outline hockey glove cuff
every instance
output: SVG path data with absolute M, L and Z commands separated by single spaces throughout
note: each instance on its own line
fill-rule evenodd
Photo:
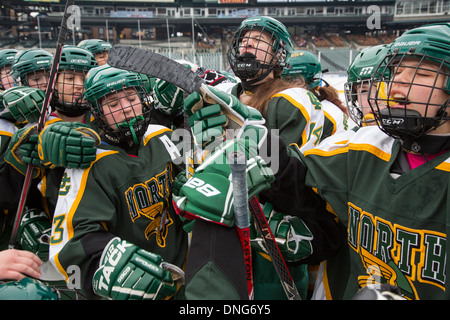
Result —
M 177 290 L 177 286 L 184 283 L 184 272 L 178 267 L 172 264 L 164 262 L 159 255 L 146 251 L 127 241 L 116 237 L 111 240 L 105 248 L 100 260 L 100 267 L 95 273 L 93 279 L 93 284 L 94 292 L 100 296 L 117 300 L 139 300 L 150 299 L 154 300 L 167 299 L 174 295 Z
M 101 142 L 99 135 L 93 130 L 84 124 L 76 122 L 72 123 L 60 121 L 53 124 L 46 126 L 43 131 L 39 134 L 39 142 L 38 149 L 40 159 L 46 164 L 58 167 L 79 168 L 88 168 L 92 162 L 96 157 L 96 146 Z
M 45 97 L 45 92 L 40 89 L 24 86 L 20 86 L 16 87 L 13 87 L 7 90 L 3 94 L 3 100 L 11 115 L 20 123 L 34 123 L 38 121 L 40 116 L 41 111 L 43 102 Z
M 24 213 L 19 228 L 17 236 L 17 240 L 23 250 L 26 250 L 35 253 L 43 262 L 49 259 L 49 244 L 51 229 L 51 221 L 45 212 L 33 209 Z
M 32 176 L 33 179 L 43 177 L 45 167 L 42 163 L 37 152 L 37 126 L 33 126 L 22 128 L 15 132 L 12 137 L 4 158 L 6 162 L 13 166 L 18 171 L 25 176 L 29 164 L 34 165 Z

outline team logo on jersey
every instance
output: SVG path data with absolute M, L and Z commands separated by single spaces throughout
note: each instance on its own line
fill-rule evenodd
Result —
M 375 284 L 388 283 L 399 287 L 407 299 L 419 299 L 415 286 L 416 283 L 424 283 L 432 285 L 444 290 L 446 278 L 445 270 L 446 266 L 446 235 L 435 231 L 408 228 L 380 218 L 362 210 L 349 202 L 348 242 L 351 248 L 359 254 L 367 273 L 358 277 L 360 286 Z
M 168 164 L 164 171 L 149 180 L 131 187 L 125 192 L 125 197 L 128 205 L 130 216 L 133 222 L 141 218 L 148 218 L 150 221 L 145 230 L 145 236 L 148 241 L 154 235 L 156 238 L 156 243 L 161 247 L 165 247 L 166 243 L 166 239 L 168 232 L 168 227 L 173 224 L 173 220 L 168 213 L 170 191 L 172 187 L 173 178 L 172 177 L 172 165 Z

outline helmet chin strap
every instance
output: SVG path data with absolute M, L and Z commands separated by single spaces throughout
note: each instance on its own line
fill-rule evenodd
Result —
M 256 55 L 249 53 L 245 53 L 236 57 L 236 61 L 234 65 L 233 70 L 237 77 L 241 78 L 241 82 L 244 89 L 250 92 L 257 87 L 254 85 L 268 77 L 273 69 L 271 65 L 262 63 L 256 59 Z M 256 76 L 260 71 L 265 69 L 268 71 Z
M 83 115 L 88 109 L 87 103 L 83 106 L 80 102 L 82 100 L 82 96 L 75 99 L 74 103 L 64 103 L 59 100 L 57 92 L 55 91 L 53 104 L 55 110 L 68 117 L 77 117 Z
M 414 110 L 392 109 L 386 109 L 388 108 L 380 110 L 380 116 L 383 126 L 384 131 L 390 135 L 402 140 L 402 147 L 407 151 L 420 154 L 435 154 L 441 151 L 448 150 L 450 149 L 450 133 L 447 135 L 435 135 L 429 134 L 429 131 L 437 127 L 442 124 L 442 111 L 439 111 L 435 117 L 430 117 L 424 118 L 419 112 Z
M 135 117 L 122 122 L 118 124 L 116 124 L 116 128 L 120 129 L 121 128 L 129 129 L 130 132 L 133 138 L 133 140 L 136 145 L 139 144 L 139 140 L 136 134 L 136 132 L 134 126 L 139 120 L 144 120 L 144 116 L 140 115 L 140 116 Z

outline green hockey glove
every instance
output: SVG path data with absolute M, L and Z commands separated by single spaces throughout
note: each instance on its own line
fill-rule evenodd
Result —
M 274 178 L 272 171 L 268 168 L 262 158 L 256 155 L 256 147 L 252 141 L 237 140 L 233 139 L 225 142 L 215 149 L 196 170 L 192 177 L 186 182 L 180 190 L 178 196 L 173 195 L 174 206 L 178 214 L 187 218 L 195 219 L 199 218 L 232 227 L 234 223 L 233 198 L 231 175 L 231 170 L 227 161 L 227 154 L 237 151 L 244 151 L 249 159 L 247 162 L 247 185 L 249 198 L 269 187 Z
M 167 115 L 177 115 L 182 111 L 183 107 L 183 91 L 171 83 L 161 79 L 157 79 L 153 88 L 155 100 L 155 108 L 159 109 L 163 113 Z
M 28 164 L 32 164 L 34 166 L 32 176 L 33 179 L 42 177 L 44 173 L 45 165 L 43 165 L 37 153 L 37 126 L 32 126 L 30 127 L 25 127 L 18 130 L 14 133 L 12 137 L 4 158 L 6 163 L 8 163 L 25 176 L 27 170 Z
M 92 161 L 96 160 L 96 147 L 100 142 L 100 138 L 97 133 L 86 125 L 78 122 L 69 123 L 69 122 L 58 121 L 56 123 L 45 126 L 43 130 L 39 135 L 39 140 L 38 149 L 40 159 L 46 164 L 58 167 L 79 168 L 88 168 Z
M 17 235 L 17 241 L 22 249 L 35 253 L 40 259 L 44 261 L 48 260 L 49 254 L 49 242 L 51 230 L 51 221 L 45 212 L 35 209 L 31 209 L 24 213 Z
M 146 251 L 127 241 L 116 237 L 111 240 L 105 248 L 100 260 L 100 267 L 95 273 L 93 279 L 93 288 L 95 293 L 100 296 L 116 300 L 141 300 L 148 299 L 157 300 L 168 299 L 176 293 L 178 285 L 184 284 L 184 272 L 179 268 L 172 264 L 164 262 L 159 255 Z
M 266 203 L 263 209 L 264 214 L 267 220 L 274 237 L 283 256 L 287 262 L 297 262 L 311 255 L 313 250 L 311 242 L 313 239 L 313 235 L 301 218 L 280 213 L 273 210 L 271 203 Z M 269 254 L 263 240 L 253 224 L 251 224 L 250 233 L 251 231 L 251 240 L 252 248 L 258 252 Z
M 2 95 L 4 104 L 7 108 L 12 116 L 20 123 L 34 123 L 38 121 L 40 116 L 41 111 L 43 102 L 45 97 L 45 93 L 43 90 L 31 87 L 23 86 L 8 88 Z
M 249 137 L 260 147 L 267 135 L 267 128 L 264 126 L 265 120 L 257 110 L 244 104 L 236 97 L 211 86 L 203 85 L 201 87 L 202 95 L 193 92 L 185 101 L 184 107 L 187 114 L 190 118 L 190 122 L 195 138 L 200 140 L 196 145 L 206 146 L 204 141 L 208 142 L 214 140 Z M 215 106 L 214 107 L 203 111 L 209 105 Z

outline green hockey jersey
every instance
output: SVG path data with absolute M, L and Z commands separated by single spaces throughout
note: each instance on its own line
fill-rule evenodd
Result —
M 446 246 L 447 217 L 450 212 L 449 192 L 450 153 L 446 152 L 416 168 L 399 174 L 395 169 L 403 151 L 399 142 L 381 132 L 377 126 L 360 128 L 355 134 L 339 134 L 327 139 L 315 148 L 305 151 L 303 160 L 307 167 L 306 184 L 314 189 L 337 215 L 342 224 L 347 228 L 347 246 L 343 246 L 340 252 L 322 264 L 316 288 L 315 297 L 330 299 L 351 299 L 361 287 L 386 283 L 398 286 L 407 299 L 449 299 L 446 281 L 446 258 L 448 250 Z
M 59 195 L 53 219 L 50 250 L 50 260 L 67 281 L 70 276 L 70 266 L 80 267 L 82 283 L 81 291 L 89 297 L 93 295 L 91 287 L 93 273 L 98 267 L 98 260 L 104 247 L 112 237 L 119 237 L 133 243 L 141 248 L 162 256 L 165 261 L 183 268 L 187 251 L 187 234 L 183 231 L 180 219 L 174 212 L 171 201 L 172 182 L 178 171 L 173 162 L 180 154 L 171 139 L 171 129 L 157 125 L 150 125 L 147 130 L 136 156 L 127 154 L 123 149 L 103 144 L 98 148 L 96 160 L 86 169 L 66 169 L 59 188 Z

